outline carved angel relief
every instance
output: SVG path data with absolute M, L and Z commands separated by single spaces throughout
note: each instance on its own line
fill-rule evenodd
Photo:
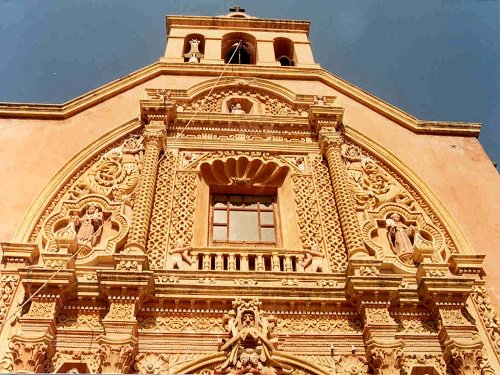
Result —
M 219 350 L 226 353 L 226 359 L 216 371 L 237 375 L 249 374 L 264 375 L 285 374 L 291 371 L 284 366 L 273 359 L 273 352 L 277 346 L 277 339 L 272 334 L 276 320 L 274 316 L 264 317 L 260 310 L 261 303 L 256 299 L 248 301 L 238 299 L 233 302 L 233 307 L 224 318 L 225 328 L 228 334 L 228 338 L 221 341 L 219 345 Z

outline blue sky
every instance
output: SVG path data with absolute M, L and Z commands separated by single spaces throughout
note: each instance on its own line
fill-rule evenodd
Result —
M 62 103 L 156 61 L 165 51 L 165 14 L 199 15 L 226 14 L 229 7 L 236 4 L 246 8 L 249 14 L 264 18 L 304 19 L 312 22 L 310 36 L 316 61 L 324 68 L 417 117 L 432 120 L 475 121 L 483 123 L 480 140 L 492 159 L 500 162 L 500 2 L 496 0 L 422 0 L 417 2 L 408 0 L 274 0 L 228 1 L 224 0 L 160 1 L 112 0 L 102 1 L 0 0 L 0 102 Z

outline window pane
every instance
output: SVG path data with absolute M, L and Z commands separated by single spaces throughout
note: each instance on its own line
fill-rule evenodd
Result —
M 223 195 L 215 195 L 213 199 L 213 203 L 215 208 L 225 208 L 227 205 L 227 196 Z
M 275 242 L 275 233 L 274 228 L 261 228 L 262 240 L 264 242 Z
M 261 213 L 261 225 L 273 225 L 274 223 L 274 216 L 272 211 L 264 211 L 262 212 Z
M 230 211 L 229 215 L 230 221 L 229 240 L 234 241 L 259 241 L 259 233 L 257 212 L 247 211 Z
M 227 240 L 227 227 L 225 226 L 214 226 L 213 229 L 213 239 L 216 240 Z
M 214 223 L 218 223 L 223 224 L 227 223 L 227 211 L 225 210 L 214 210 Z

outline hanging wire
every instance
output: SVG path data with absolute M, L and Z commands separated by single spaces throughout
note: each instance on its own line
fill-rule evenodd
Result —
M 215 88 L 224 74 L 227 68 L 231 62 L 237 51 L 239 51 L 243 42 L 241 39 L 238 43 L 238 44 L 230 58 L 226 64 L 223 70 L 215 83 L 212 87 L 207 95 L 208 98 L 212 92 Z M 182 135 L 192 121 L 197 115 L 201 110 L 201 106 L 199 106 L 199 107 L 195 112 L 188 122 L 184 127 L 178 136 Z
M 63 270 L 66 269 L 67 264 L 74 258 L 78 255 L 81 250 L 84 249 L 84 245 L 80 245 L 80 246 L 77 250 L 60 268 L 56 270 L 52 276 L 43 284 L 27 299 L 20 305 L 18 305 L 18 308 L 0 324 L 0 329 L 4 327 L 6 324 L 8 322 L 14 317 L 44 289 L 48 284 L 52 280 Z M 111 216 L 104 221 L 94 232 L 92 236 L 90 237 L 89 241 L 91 241 L 94 237 L 104 225 L 105 223 L 110 221 Z M 32 270 L 30 267 L 28 272 L 31 272 Z

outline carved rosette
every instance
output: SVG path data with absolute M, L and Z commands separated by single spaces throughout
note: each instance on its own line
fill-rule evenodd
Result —
M 134 368 L 141 374 L 161 374 L 168 373 L 169 369 L 169 360 L 168 355 L 164 354 L 152 353 L 140 353 L 135 359 Z

